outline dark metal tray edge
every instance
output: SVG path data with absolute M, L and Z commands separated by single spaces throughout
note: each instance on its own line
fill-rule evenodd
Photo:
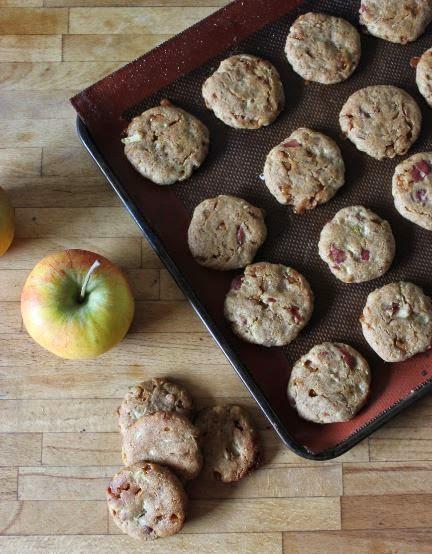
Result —
M 329 460 L 341 456 L 375 431 L 397 414 L 425 395 L 432 390 L 432 378 L 411 392 L 409 396 L 397 402 L 390 408 L 368 424 L 333 448 L 330 448 L 318 453 L 313 452 L 293 439 L 289 434 L 275 412 L 250 375 L 248 371 L 222 335 L 191 287 L 169 255 L 158 236 L 135 204 L 129 197 L 107 162 L 99 151 L 86 126 L 77 116 L 77 133 L 82 143 L 122 202 L 152 248 L 162 261 L 181 290 L 192 306 L 194 310 L 226 357 L 285 445 L 295 453 L 301 457 L 317 461 Z

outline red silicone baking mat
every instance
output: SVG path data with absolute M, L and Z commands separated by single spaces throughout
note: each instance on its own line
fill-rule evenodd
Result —
M 371 84 L 389 84 L 401 86 L 417 99 L 424 115 L 423 132 L 410 153 L 432 149 L 429 132 L 432 113 L 416 90 L 414 72 L 408 62 L 431 45 L 430 30 L 415 43 L 403 47 L 362 34 L 362 58 L 358 69 L 347 82 L 331 86 L 306 83 L 291 70 L 284 53 L 284 45 L 290 25 L 299 14 L 308 11 L 320 11 L 344 17 L 358 27 L 358 3 L 339 0 L 300 1 L 286 0 L 239 0 L 74 97 L 72 102 L 85 125 L 79 124 L 85 143 L 137 221 L 183 288 L 217 340 L 286 443 L 302 455 L 319 458 L 330 457 L 342 453 L 407 404 L 430 389 L 432 370 L 430 355 L 424 354 L 401 364 L 384 364 L 364 341 L 358 319 L 369 292 L 379 286 L 400 279 L 411 280 L 432 293 L 430 278 L 431 234 L 399 216 L 394 208 L 391 193 L 391 178 L 398 159 L 379 162 L 357 151 L 351 143 L 343 140 L 338 123 L 338 114 L 347 97 L 358 89 Z M 245 343 L 235 338 L 223 317 L 224 296 L 235 273 L 222 273 L 201 268 L 190 256 L 187 245 L 187 229 L 193 209 L 201 200 L 224 193 L 238 195 L 266 210 L 269 236 L 256 259 L 283 263 L 302 271 L 315 291 L 316 305 L 312 320 L 296 341 L 284 348 L 266 348 Z M 286 388 L 292 364 L 315 344 L 325 341 L 347 342 L 364 354 L 373 369 L 372 391 L 368 404 L 351 422 L 321 426 L 301 420 L 286 402 Z M 159 187 L 141 177 L 127 162 L 120 139 L 132 116 L 160 102 L 164 97 L 199 117 L 211 130 L 211 152 L 205 164 L 191 179 L 170 187 Z M 278 204 L 268 192 L 260 177 L 268 151 L 300 126 L 308 126 L 332 136 L 341 147 L 347 167 L 347 183 L 333 200 L 302 216 L 293 215 L 291 208 Z M 202 84 L 222 59 L 235 53 L 250 53 L 269 59 L 279 70 L 285 87 L 287 102 L 285 111 L 273 125 L 256 131 L 242 131 L 229 128 L 219 121 L 206 109 L 200 92 Z M 336 280 L 318 256 L 317 244 L 321 228 L 341 207 L 362 203 L 390 221 L 397 243 L 397 257 L 391 269 L 383 278 L 363 284 L 344 284 Z

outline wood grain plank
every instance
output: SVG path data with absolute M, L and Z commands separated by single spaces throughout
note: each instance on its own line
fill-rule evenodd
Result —
M 157 300 L 159 297 L 159 270 L 155 269 L 127 269 L 125 272 L 132 289 L 133 295 L 136 301 L 153 300 Z M 146 309 L 146 304 L 140 304 L 136 309 Z M 146 331 L 151 332 L 147 328 Z
M 1 485 L 0 490 L 0 501 L 8 501 L 17 499 L 17 469 L 12 467 L 0 467 L 0 481 Z
M 376 439 L 372 438 L 370 441 L 370 455 L 371 461 L 423 461 L 432 460 L 432 440 L 422 439 L 401 438 L 397 439 Z
M 41 169 L 41 160 L 42 152 L 41 148 L 23 148 L 18 150 L 14 148 L 4 148 L 0 150 L 0 178 L 4 184 L 3 187 L 5 190 L 9 190 L 7 180 L 14 177 L 28 177 L 33 178 L 40 175 Z M 12 204 L 15 205 L 11 197 Z
M 176 300 L 184 300 L 185 298 L 183 294 L 178 287 L 169 273 L 166 269 L 161 269 L 160 274 L 160 296 L 161 300 L 175 301 Z
M 61 35 L 24 35 L 6 35 L 0 36 L 0 58 L 2 62 L 42 62 L 61 61 L 62 57 L 62 39 Z
M 43 5 L 43 0 L 0 0 L 0 7 L 42 7 Z
M 1 90 L 3 75 L 0 75 L 0 120 L 45 119 L 57 119 L 74 118 L 76 113 L 68 100 L 79 91 L 77 90 L 48 90 L 40 91 L 32 90 L 30 95 L 27 90 L 12 90 L 14 91 Z
M 96 81 L 109 74 L 121 66 L 121 62 L 110 62 L 20 62 L 9 62 L 0 63 L 0 91 L 31 91 L 44 92 L 61 91 L 80 90 L 89 86 Z M 63 141 L 59 146 L 67 146 L 69 142 Z
M 141 236 L 140 231 L 125 209 L 121 207 L 117 208 L 90 207 L 85 210 L 78 208 L 19 208 L 15 209 L 16 219 L 16 236 L 20 238 L 62 237 L 88 237 L 90 224 L 92 230 L 97 229 L 97 237 L 120 237 L 125 238 Z
M 219 554 L 223 553 L 236 554 L 254 554 L 258 552 L 269 554 L 280 554 L 282 550 L 282 537 L 280 533 L 263 533 L 209 534 L 181 534 L 166 538 L 162 541 L 146 542 L 145 547 L 139 542 L 124 535 L 112 536 L 50 536 L 14 537 L 0 537 L 0 551 L 3 547 L 7 552 L 51 552 L 64 552 L 102 554 L 109 552 L 113 554 L 142 554 L 144 548 L 147 554 L 165 554 L 169 552 L 177 554 L 189 554 L 193 552 L 206 552 L 206 554 Z
M 76 534 L 106 534 L 107 522 L 107 515 L 106 502 L 92 501 L 85 502 L 77 501 L 64 502 L 58 501 L 6 501 L 0 503 L 0 535 L 23 535 Z
M 143 303 L 139 302 L 136 307 L 135 318 L 131 330 L 133 332 L 183 332 L 187 333 L 192 332 L 204 332 L 205 328 L 189 303 L 179 301 L 173 302 L 160 301 L 156 302 L 147 302 Z
M 68 10 L 64 8 L 56 8 L 8 7 L 2 7 L 0 10 L 0 35 L 53 35 L 67 33 L 68 29 Z
M 65 35 L 63 41 L 63 60 L 68 61 L 129 61 L 144 54 L 161 43 L 167 40 L 172 35 L 166 34 L 143 35 L 138 34 L 134 35 Z
M 8 302 L 0 302 L 0 333 L 16 333 L 22 331 L 22 321 L 20 307 L 20 302 Z M 1 396 L 3 391 L 0 391 L 0 398 Z
M 372 463 L 365 464 L 344 464 L 343 473 L 344 493 L 349 496 L 364 495 L 417 494 L 432 494 L 432 463 L 428 462 L 414 462 Z
M 158 34 L 173 34 L 178 33 L 214 12 L 216 8 L 195 6 L 193 7 L 184 7 L 180 10 L 174 7 L 154 7 L 142 8 L 138 7 L 104 8 L 71 8 L 69 19 L 69 33 L 74 34 L 152 34 L 156 28 Z
M 200 476 L 195 480 L 188 484 L 187 491 L 191 498 L 206 500 L 210 498 L 221 499 L 273 498 L 294 497 L 311 497 L 338 496 L 342 494 L 342 469 L 340 464 L 332 465 L 318 465 L 307 467 L 262 468 L 254 472 L 239 482 L 227 485 L 213 479 Z
M 75 122 L 73 119 L 52 119 L 48 120 L 4 120 L 0 121 L 0 148 L 17 148 L 51 146 L 60 146 L 78 143 L 78 139 L 76 135 Z M 1 74 L 1 65 L 0 67 L 0 76 Z
M 89 238 L 85 237 L 69 238 L 58 236 L 50 238 L 36 238 L 22 239 L 16 238 L 6 256 L 2 257 L 1 264 L 2 270 L 11 269 L 15 270 L 24 269 L 29 270 L 46 255 L 70 248 L 80 248 L 101 254 L 120 266 L 124 268 L 136 268 L 142 265 L 150 268 L 158 267 L 159 262 L 147 245 L 142 245 L 141 239 L 137 237 L 123 238 Z M 148 247 L 143 255 L 144 246 Z
M 115 363 L 106 363 L 98 369 L 89 362 L 73 362 L 66 367 L 61 364 L 48 366 L 43 363 L 35 363 L 22 366 L 13 365 L 0 368 L 0 389 L 4 399 L 13 399 L 102 398 L 122 398 L 131 384 L 155 377 L 167 377 L 183 383 L 195 397 L 211 392 L 221 400 L 235 393 L 238 398 L 247 398 L 248 394 L 244 386 L 228 364 L 192 365 L 187 361 L 170 359 L 158 362 L 154 360 L 149 364 L 145 361 L 143 365 L 133 364 L 122 366 Z M 272 442 L 272 453 L 277 452 L 277 445 Z M 283 456 L 277 457 L 283 460 L 287 458 Z
M 172 6 L 185 7 L 189 6 L 196 7 L 210 6 L 212 7 L 223 6 L 229 3 L 232 0 L 128 0 L 127 5 L 129 7 L 168 7 Z M 124 0 L 43 0 L 45 6 L 58 7 L 124 7 Z M 2 1 L 24 1 L 22 0 L 0 0 L 0 6 Z M 30 0 L 33 1 L 41 1 L 39 0 Z
M 341 498 L 342 520 L 342 529 L 372 529 L 423 528 L 430 529 L 430 523 L 432 515 L 432 495 L 393 495 L 385 496 L 381 495 L 375 496 L 345 496 Z
M 42 455 L 42 435 L 39 433 L 2 433 L 0 436 L 1 451 L 0 449 L 0 466 L 24 466 L 29 465 L 34 466 L 40 464 Z
M 29 272 L 26 270 L 0 270 L 0 281 L 3 285 L 0 289 L 0 302 L 19 302 L 20 300 L 22 288 Z
M 416 530 L 405 529 L 401 530 L 379 530 L 357 531 L 328 531 L 297 533 L 284 533 L 283 540 L 284 554 L 308 554 L 317 552 L 339 554 L 364 554 L 368 553 L 381 554 L 429 554 L 432 541 L 432 530 Z
M 87 466 L 91 465 L 110 466 L 121 466 L 122 462 L 120 453 L 121 449 L 121 437 L 119 432 L 109 433 L 44 433 L 43 439 L 42 462 L 44 466 Z
M 244 499 L 219 501 L 215 500 L 192 500 L 190 503 L 189 518 L 186 522 L 184 529 L 185 533 L 209 533 L 228 532 L 232 533 L 247 532 L 262 532 L 264 521 L 267 532 L 321 529 L 332 530 L 340 528 L 340 511 L 339 498 L 318 498 Z M 110 533 L 117 534 L 121 532 L 109 517 L 109 525 Z
M 79 177 L 99 177 L 103 178 L 103 182 L 106 183 L 105 178 L 101 175 L 100 171 L 84 147 L 79 144 L 73 147 L 55 148 L 48 148 L 43 150 L 42 169 L 42 175 L 46 176 Z

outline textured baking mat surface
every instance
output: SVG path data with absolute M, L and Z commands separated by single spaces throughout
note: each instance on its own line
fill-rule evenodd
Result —
M 391 193 L 391 181 L 395 166 L 401 159 L 377 161 L 357 151 L 349 141 L 343 139 L 338 122 L 340 109 L 350 94 L 363 87 L 375 84 L 389 84 L 402 87 L 418 101 L 423 113 L 422 134 L 408 155 L 431 149 L 432 142 L 428 131 L 431 127 L 432 113 L 418 92 L 415 83 L 415 71 L 410 65 L 411 58 L 419 55 L 431 45 L 432 32 L 431 28 L 415 43 L 403 46 L 389 43 L 361 33 L 362 55 L 360 65 L 352 77 L 343 83 L 329 86 L 305 82 L 293 72 L 285 57 L 284 46 L 290 25 L 299 14 L 309 11 L 320 11 L 346 18 L 358 28 L 358 1 L 323 0 L 306 2 L 286 16 L 279 19 L 199 68 L 178 79 L 167 87 L 124 112 L 124 128 L 132 117 L 157 104 L 165 98 L 196 115 L 209 127 L 211 135 L 211 151 L 205 164 L 189 180 L 169 188 L 180 199 L 190 217 L 196 205 L 206 198 L 222 194 L 237 195 L 264 209 L 267 214 L 268 238 L 255 259 L 287 264 L 302 272 L 312 285 L 316 300 L 314 314 L 309 324 L 293 343 L 282 349 L 286 359 L 283 367 L 262 367 L 252 371 L 254 378 L 291 434 L 300 442 L 316 450 L 335 445 L 372 420 L 430 377 L 428 355 L 423 355 L 411 364 L 383 364 L 364 340 L 358 320 L 369 292 L 387 283 L 401 279 L 414 281 L 430 294 L 431 234 L 401 217 L 395 210 Z M 300 421 L 287 404 L 285 390 L 291 365 L 314 345 L 324 341 L 339 341 L 349 343 L 365 355 L 374 372 L 372 395 L 367 407 L 350 423 L 322 427 Z M 341 148 L 347 169 L 345 185 L 330 202 L 302 215 L 294 215 L 290 207 L 279 205 L 267 190 L 261 178 L 267 153 L 299 126 L 306 126 L 323 132 L 334 138 Z M 205 106 L 201 94 L 202 83 L 215 70 L 222 59 L 236 53 L 250 53 L 272 61 L 280 73 L 286 93 L 286 108 L 275 123 L 257 131 L 243 131 L 232 129 L 217 120 Z M 390 222 L 397 244 L 396 258 L 389 272 L 379 279 L 362 284 L 345 284 L 337 280 L 319 258 L 317 245 L 321 228 L 342 207 L 361 204 L 375 211 Z M 256 353 L 264 361 L 263 348 L 250 345 L 248 352 Z M 207 271 L 208 286 L 220 278 Z M 225 327 L 224 332 L 231 343 L 236 341 Z M 218 300 L 221 311 L 224 299 L 222 294 Z M 185 231 L 182 248 L 187 248 Z M 154 186 L 141 179 L 142 186 Z M 246 352 L 246 344 L 236 349 Z

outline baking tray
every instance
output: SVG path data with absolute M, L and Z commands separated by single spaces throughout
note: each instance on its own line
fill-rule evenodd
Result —
M 331 86 L 305 82 L 291 70 L 284 53 L 284 44 L 290 25 L 299 14 L 313 10 L 343 16 L 357 26 L 358 3 L 339 0 L 238 0 L 80 93 L 71 100 L 79 115 L 77 126 L 79 136 L 149 242 L 157 253 L 285 444 L 300 456 L 316 460 L 325 460 L 340 456 L 403 409 L 432 389 L 432 360 L 430 351 L 399 364 L 386 364 L 377 357 L 364 340 L 358 320 L 369 292 L 379 286 L 400 279 L 411 280 L 431 292 L 430 273 L 432 249 L 429 232 L 403 219 L 394 208 L 391 193 L 391 178 L 398 159 L 379 162 L 357 151 L 351 143 L 343 141 L 338 124 L 338 114 L 347 97 L 356 90 L 371 84 L 390 84 L 402 87 L 415 97 L 422 109 L 424 118 L 422 134 L 410 153 L 432 149 L 432 143 L 426 132 L 431 126 L 432 113 L 416 90 L 414 72 L 408 62 L 431 45 L 430 30 L 414 44 L 399 46 L 362 34 L 362 59 L 356 73 L 346 82 Z M 256 259 L 284 263 L 301 271 L 310 282 L 316 297 L 316 306 L 311 322 L 291 345 L 283 348 L 267 348 L 245 343 L 234 336 L 223 316 L 223 301 L 235 272 L 215 272 L 194 263 L 187 246 L 187 230 L 194 207 L 202 200 L 223 193 L 238 195 L 266 210 L 269 236 Z M 364 354 L 373 369 L 372 391 L 366 407 L 349 423 L 318 425 L 300 419 L 286 401 L 286 388 L 292 364 L 315 344 L 326 340 L 347 342 Z M 199 117 L 211 130 L 211 150 L 207 160 L 191 179 L 170 187 L 157 186 L 140 176 L 126 160 L 120 140 L 132 116 L 159 103 L 164 97 Z M 340 145 L 347 167 L 347 183 L 332 201 L 301 216 L 294 216 L 290 207 L 279 205 L 270 194 L 260 178 L 267 152 L 299 126 L 308 126 L 332 136 Z M 280 71 L 288 100 L 285 111 L 273 125 L 256 131 L 239 131 L 225 126 L 206 108 L 200 94 L 202 83 L 226 56 L 243 52 L 268 58 Z M 317 243 L 322 226 L 343 206 L 363 204 L 389 220 L 396 238 L 397 254 L 391 270 L 381 278 L 367 283 L 347 285 L 336 280 L 318 256 Z

